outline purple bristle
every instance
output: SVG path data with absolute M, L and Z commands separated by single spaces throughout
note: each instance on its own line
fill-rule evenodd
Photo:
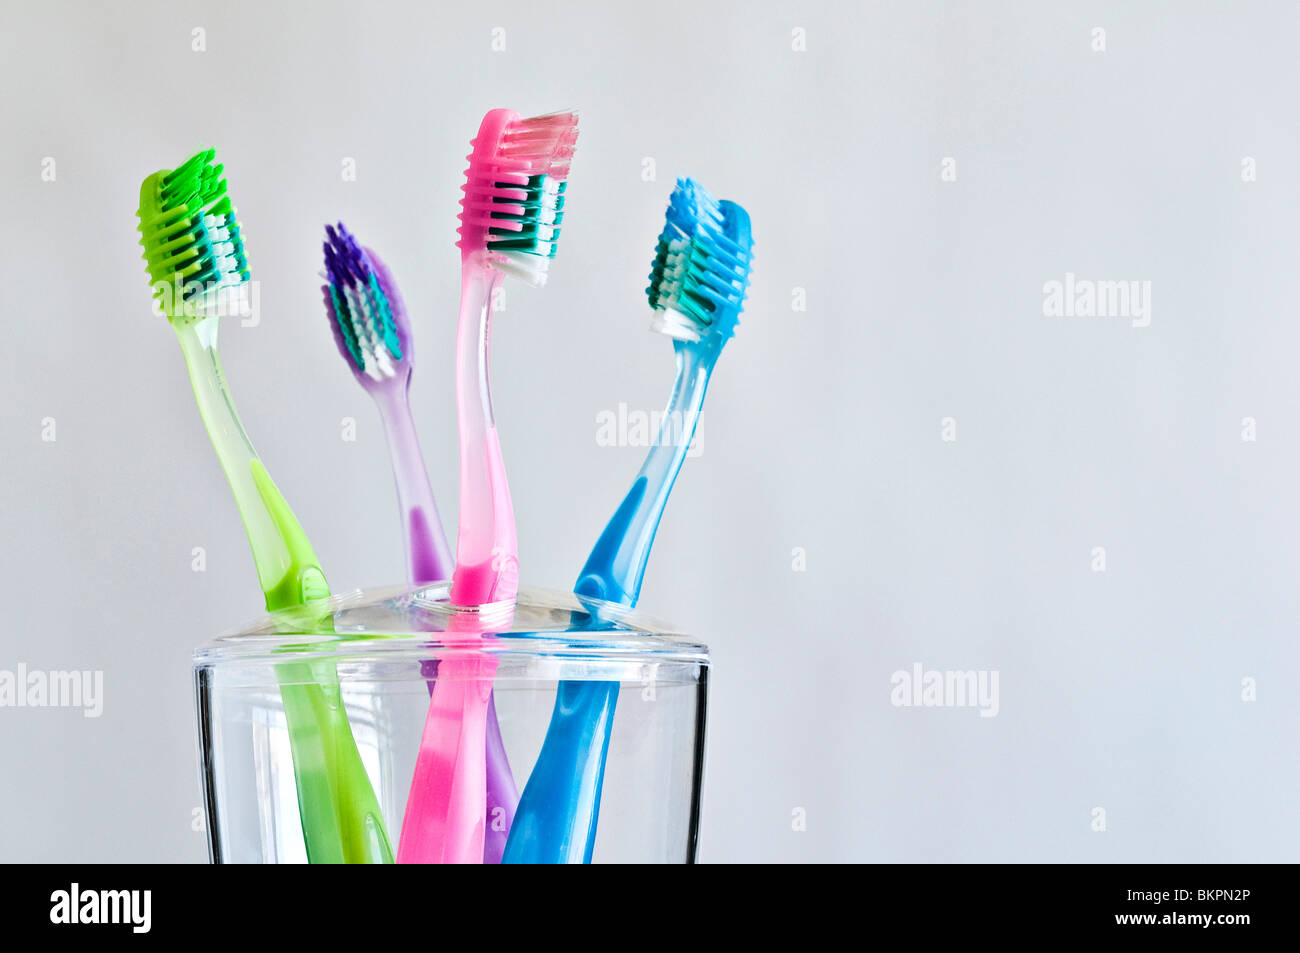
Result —
M 363 248 L 343 223 L 325 226 L 326 239 L 323 245 L 325 274 L 328 284 L 323 290 L 332 327 L 341 352 L 353 365 L 355 370 L 374 374 L 376 368 L 390 368 L 382 373 L 391 376 L 392 362 L 402 363 L 409 352 L 409 331 L 408 318 L 390 274 L 379 259 Z M 386 355 L 377 354 L 375 347 L 385 350 Z M 380 363 L 372 362 L 377 355 Z
M 324 245 L 327 274 L 331 283 L 352 286 L 367 283 L 372 270 L 366 255 L 347 228 L 341 222 L 334 226 L 326 226 L 327 240 Z

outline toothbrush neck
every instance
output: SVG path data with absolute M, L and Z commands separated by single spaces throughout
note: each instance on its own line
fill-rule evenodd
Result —
M 414 423 L 408 396 L 410 373 L 406 369 L 404 379 L 392 381 L 375 392 L 388 444 L 401 517 L 406 531 L 406 549 L 408 576 L 413 583 L 420 584 L 450 579 L 454 563 L 437 508 Z
M 247 534 L 268 610 L 301 603 L 306 599 L 328 594 L 324 579 L 306 536 L 261 463 L 242 425 L 227 386 L 217 348 L 218 317 L 212 316 L 174 326 L 184 357 L 199 410 L 220 463 L 230 485 Z
M 514 599 L 518 584 L 517 547 L 514 517 L 500 444 L 494 422 L 489 383 L 489 349 L 492 297 L 502 275 L 482 257 L 466 256 L 463 262 L 461 306 L 458 326 L 456 378 L 460 449 L 460 501 L 456 563 L 450 596 L 452 603 L 469 607 Z
M 678 344 L 675 349 L 677 370 L 673 387 L 660 428 L 631 489 L 606 527 L 588 559 L 575 586 L 575 592 L 631 606 L 636 604 L 657 529 L 676 478 L 691 448 L 715 358 L 688 345 Z

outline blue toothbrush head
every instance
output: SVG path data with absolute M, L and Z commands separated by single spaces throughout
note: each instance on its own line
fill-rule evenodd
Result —
M 693 178 L 679 179 L 670 198 L 664 227 L 659 237 L 646 293 L 654 314 L 652 328 L 681 342 L 719 350 L 733 336 L 744 302 L 752 265 L 752 241 L 749 216 L 743 207 L 728 201 L 718 201 Z
M 398 291 L 386 267 L 370 250 L 362 248 L 342 222 L 325 228 L 324 256 L 326 285 L 322 289 L 327 312 L 339 351 L 362 383 L 381 383 L 408 374 L 411 353 L 409 323 Z

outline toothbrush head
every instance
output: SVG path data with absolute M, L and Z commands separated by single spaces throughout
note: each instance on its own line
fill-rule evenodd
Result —
M 576 113 L 558 113 L 525 119 L 512 110 L 496 109 L 485 115 L 471 149 L 463 192 L 459 246 L 463 257 L 482 254 L 495 268 L 538 286 L 545 284 L 550 260 L 555 254 L 563 213 L 565 189 L 578 132 Z
M 157 304 L 172 322 L 214 314 L 224 294 L 242 291 L 250 276 L 243 239 L 227 189 L 222 165 L 216 163 L 214 148 L 195 153 L 176 169 L 159 171 L 147 177 L 141 185 L 138 226 L 146 264 Z
M 334 226 L 325 225 L 324 257 L 326 285 L 321 288 L 335 341 L 341 354 L 359 381 L 365 385 L 409 376 L 411 351 L 408 319 L 398 291 L 389 271 L 372 251 L 363 248 L 341 222 Z
M 733 335 L 742 310 L 752 267 L 752 241 L 749 216 L 743 207 L 728 201 L 718 201 L 692 178 L 679 179 L 670 198 L 664 228 L 659 238 L 646 292 L 653 312 L 652 329 L 689 344 L 697 343 L 719 350 Z

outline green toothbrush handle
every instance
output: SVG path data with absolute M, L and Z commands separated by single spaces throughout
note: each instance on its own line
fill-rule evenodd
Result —
M 334 665 L 316 660 L 309 662 L 289 662 L 276 665 L 286 720 L 290 728 L 295 780 L 309 864 L 348 863 L 391 864 L 394 856 L 382 820 L 381 811 L 356 747 L 339 691 Z
M 287 550 L 288 564 L 279 579 L 268 586 L 264 580 L 264 593 L 267 611 L 271 611 L 301 605 L 306 602 L 331 596 L 327 582 L 305 533 L 259 458 L 252 458 L 249 463 L 251 478 L 275 529 L 278 542 Z
M 286 663 L 276 666 L 287 723 L 290 727 L 296 784 L 309 863 L 393 863 L 393 855 L 383 824 L 381 810 L 355 744 L 333 664 L 320 659 L 309 663 Z M 330 596 L 328 585 L 305 533 L 261 462 L 255 458 L 249 463 L 252 480 L 290 559 L 281 579 L 264 589 L 268 612 Z
M 393 855 L 384 830 L 381 811 L 352 734 L 334 666 L 325 659 L 277 664 L 297 791 L 302 830 L 309 863 L 393 863 Z M 330 596 L 327 582 L 303 530 L 250 444 L 229 394 L 217 350 L 218 318 L 210 317 L 194 322 L 172 322 L 183 351 L 199 411 L 235 498 L 248 538 L 269 612 Z

